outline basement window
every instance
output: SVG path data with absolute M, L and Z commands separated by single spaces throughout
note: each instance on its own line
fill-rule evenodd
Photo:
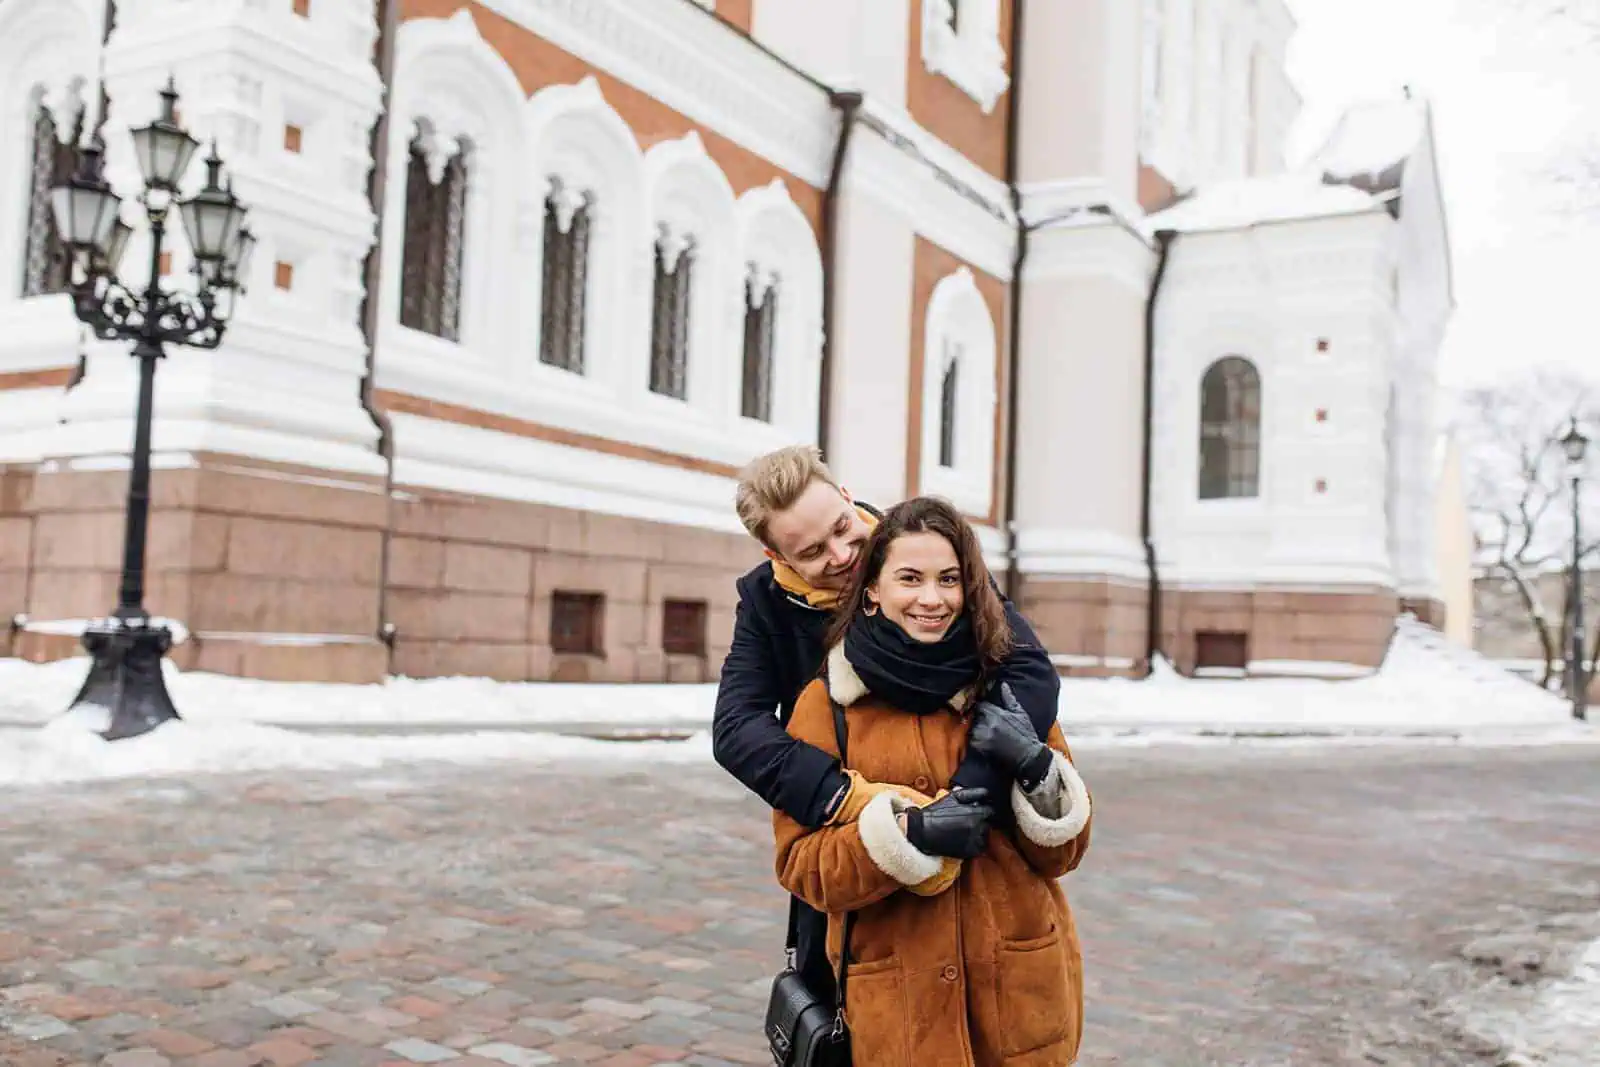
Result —
M 601 594 L 565 592 L 558 591 L 552 595 L 550 645 L 552 651 L 559 654 L 598 656 L 603 655 L 604 598 Z

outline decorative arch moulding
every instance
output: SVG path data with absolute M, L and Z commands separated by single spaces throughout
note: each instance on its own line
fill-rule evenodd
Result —
M 931 292 L 924 320 L 922 395 L 913 399 L 921 413 L 918 484 L 923 491 L 945 495 L 971 514 L 988 515 L 994 498 L 995 450 L 995 422 L 998 400 L 996 376 L 999 359 L 997 326 L 970 268 L 963 265 L 940 280 Z M 953 465 L 944 466 L 941 454 L 947 416 L 952 419 Z M 955 363 L 953 399 L 947 412 L 945 388 L 951 361 Z
M 484 406 L 535 420 L 581 410 L 596 433 L 639 443 L 681 441 L 710 426 L 768 447 L 774 435 L 803 439 L 814 433 L 821 345 L 822 268 L 815 230 L 781 177 L 736 195 L 697 131 L 640 150 L 638 139 L 591 73 L 575 83 L 543 87 L 527 97 L 503 57 L 484 41 L 470 14 L 462 12 L 447 20 L 414 20 L 401 26 L 395 110 L 400 121 L 436 123 L 437 132 L 472 146 L 461 280 L 459 345 L 399 326 L 408 142 L 391 143 L 392 188 L 386 221 L 383 317 L 387 353 L 378 360 L 380 377 L 458 404 L 475 396 L 489 379 L 498 383 L 495 398 L 483 396 Z M 542 319 L 537 282 L 530 300 L 525 279 L 542 277 L 546 196 L 559 186 L 592 212 L 587 259 L 582 370 L 540 363 Z M 694 243 L 688 395 L 670 400 L 649 394 L 651 302 L 655 249 L 663 234 L 676 246 Z M 752 270 L 766 292 L 779 292 L 770 423 L 749 423 L 738 414 L 745 284 Z M 439 78 L 453 79 L 455 85 L 432 92 Z M 452 349 L 464 358 L 438 358 Z

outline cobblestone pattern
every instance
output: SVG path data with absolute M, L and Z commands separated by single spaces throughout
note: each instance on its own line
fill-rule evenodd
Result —
M 9 1067 L 339 1067 L 726 1064 L 769 1062 L 758 1028 L 770 977 L 781 961 L 783 902 L 772 878 L 769 822 L 760 806 L 711 765 L 604 776 L 591 764 L 553 772 L 522 767 L 445 767 L 104 784 L 15 791 L 0 798 L 0 1064 Z M 1086 752 L 1079 758 L 1099 802 L 1095 843 L 1084 868 L 1068 880 L 1089 961 L 1086 1065 L 1494 1063 L 1431 1007 L 1436 977 L 1466 935 L 1513 901 L 1526 912 L 1600 906 L 1600 753 L 1330 749 L 1267 753 L 1225 749 Z

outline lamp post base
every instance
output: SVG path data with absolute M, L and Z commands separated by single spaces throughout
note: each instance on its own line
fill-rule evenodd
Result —
M 173 642 L 172 632 L 164 626 L 150 626 L 146 618 L 121 619 L 113 618 L 91 622 L 82 635 L 82 644 L 94 659 L 90 671 L 68 712 L 78 712 L 94 707 L 108 712 L 104 728 L 97 732 L 109 742 L 139 736 L 170 720 L 180 719 L 165 685 L 161 661 Z

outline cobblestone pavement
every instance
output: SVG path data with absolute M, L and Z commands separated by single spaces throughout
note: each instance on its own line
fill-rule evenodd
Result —
M 782 899 L 772 880 L 769 825 L 761 808 L 712 765 L 607 774 L 585 763 L 557 771 L 510 765 L 165 780 L 15 790 L 0 799 L 0 1058 L 5 1067 L 361 1067 L 440 1063 L 456 1067 L 764 1063 L 758 1016 L 780 955 Z M 1275 750 L 1219 748 L 1084 751 L 1079 758 L 1098 800 L 1096 837 L 1084 869 L 1067 879 L 1089 960 L 1087 1065 L 1494 1064 L 1438 1010 L 1463 943 L 1499 923 L 1600 907 L 1600 751 L 1330 748 Z

